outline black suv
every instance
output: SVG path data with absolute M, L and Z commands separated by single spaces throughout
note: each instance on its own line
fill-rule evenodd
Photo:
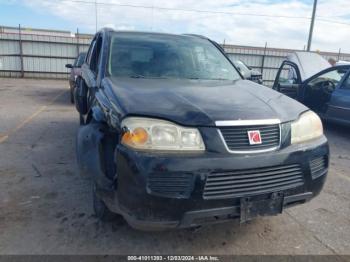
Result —
M 75 96 L 76 106 L 80 114 L 81 125 L 77 137 L 77 157 L 81 173 L 91 176 L 93 181 L 94 207 L 97 216 L 104 218 L 111 212 L 122 215 L 131 226 L 140 229 L 155 229 L 189 227 L 235 219 L 244 222 L 258 216 L 279 214 L 286 207 L 308 201 L 320 192 L 326 179 L 329 159 L 329 148 L 319 117 L 302 104 L 271 89 L 243 79 L 238 71 L 217 43 L 201 36 L 132 32 L 121 32 L 104 29 L 95 35 L 86 57 Z

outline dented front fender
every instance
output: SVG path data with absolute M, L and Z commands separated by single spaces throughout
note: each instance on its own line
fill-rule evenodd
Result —
M 100 149 L 101 151 L 101 142 L 104 136 L 103 130 L 104 128 L 103 124 L 99 123 L 93 123 L 80 127 L 77 134 L 76 148 L 77 160 L 79 169 L 81 174 L 87 176 L 91 178 L 97 183 L 99 187 L 107 189 L 112 187 L 112 181 L 105 176 L 102 165 L 103 161 L 101 158 Z

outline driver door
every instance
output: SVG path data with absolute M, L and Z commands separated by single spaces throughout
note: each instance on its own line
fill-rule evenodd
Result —
M 342 67 L 332 67 L 322 71 L 314 76 L 305 81 L 302 88 L 302 103 L 314 111 L 323 116 L 325 116 L 329 106 L 333 92 L 337 89 L 343 78 L 346 72 Z
M 298 94 L 300 93 L 301 79 L 300 72 L 298 66 L 294 63 L 290 61 L 284 61 L 278 71 L 273 87 L 273 89 L 286 95 L 294 99 L 299 100 L 300 95 Z
M 327 119 L 335 120 L 336 121 L 346 123 L 350 123 L 350 66 L 347 73 L 343 78 L 337 89 L 333 92 L 326 114 Z

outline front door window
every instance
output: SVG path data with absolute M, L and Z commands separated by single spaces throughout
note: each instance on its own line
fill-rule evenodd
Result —
M 298 68 L 294 63 L 287 61 L 285 61 L 280 68 L 277 75 L 273 88 L 278 91 L 286 95 L 295 99 L 299 99 L 299 89 L 301 81 L 300 74 L 298 70 Z
M 318 76 L 313 79 L 307 83 L 305 87 L 304 102 L 306 106 L 317 112 L 321 113 L 325 113 L 328 107 L 328 104 L 331 98 L 331 96 L 337 86 L 341 80 L 345 73 L 343 70 L 335 69 L 326 72 Z

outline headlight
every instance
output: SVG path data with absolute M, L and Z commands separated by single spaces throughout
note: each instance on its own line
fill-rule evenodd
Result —
M 297 121 L 294 121 L 291 125 L 291 143 L 294 144 L 300 143 L 314 139 L 319 137 L 323 135 L 323 128 L 322 123 L 318 115 L 311 111 L 302 114 Z
M 124 145 L 137 149 L 154 150 L 172 150 L 203 151 L 205 148 L 200 132 L 195 128 L 182 127 L 173 123 L 167 121 L 155 119 L 136 117 L 132 117 L 122 120 L 122 128 L 126 128 L 127 131 L 123 134 L 121 141 Z

